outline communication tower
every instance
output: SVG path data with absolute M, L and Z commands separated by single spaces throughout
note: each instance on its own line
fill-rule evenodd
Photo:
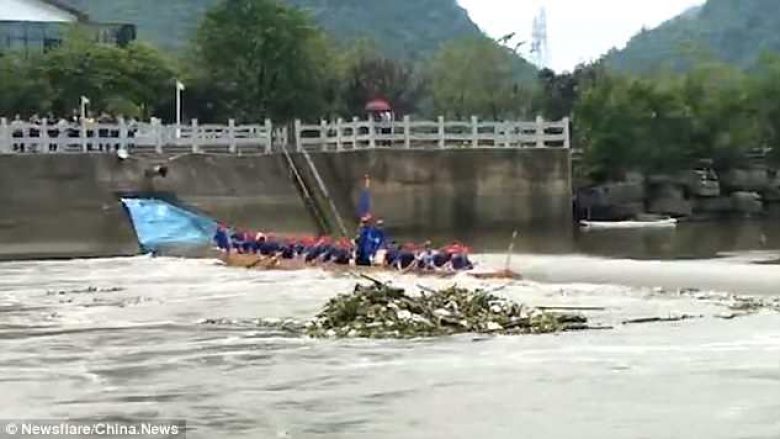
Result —
M 549 53 L 547 25 L 546 9 L 542 6 L 534 20 L 533 24 L 531 50 L 531 57 L 534 64 L 540 68 L 546 68 L 549 64 Z

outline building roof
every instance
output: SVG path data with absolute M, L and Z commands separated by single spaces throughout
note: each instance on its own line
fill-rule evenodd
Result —
M 89 18 L 85 13 L 62 0 L 0 0 L 0 21 L 45 22 L 86 22 Z
M 86 13 L 62 1 L 58 0 L 39 0 L 54 7 L 60 9 L 69 13 L 77 17 L 78 21 L 88 21 L 89 17 Z

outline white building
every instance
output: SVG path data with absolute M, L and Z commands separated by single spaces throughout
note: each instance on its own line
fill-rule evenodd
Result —
M 126 44 L 135 39 L 135 26 L 124 24 L 100 24 L 91 22 L 86 14 L 68 5 L 61 0 L 0 0 L 0 54 L 7 51 L 19 51 L 26 54 L 40 52 L 61 44 L 63 36 L 68 26 L 77 24 L 93 31 L 97 41 L 112 44 Z
M 82 21 L 86 21 L 87 17 L 82 13 L 62 3 L 55 0 L 0 0 L 0 21 L 29 22 L 52 22 L 63 23 Z

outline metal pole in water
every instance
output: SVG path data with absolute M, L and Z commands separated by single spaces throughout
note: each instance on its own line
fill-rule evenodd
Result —
M 518 231 L 516 230 L 515 230 L 512 235 L 511 241 L 508 248 L 505 264 L 505 270 L 509 272 L 511 262 L 511 258 L 513 254 L 515 245 L 515 242 L 518 235 Z

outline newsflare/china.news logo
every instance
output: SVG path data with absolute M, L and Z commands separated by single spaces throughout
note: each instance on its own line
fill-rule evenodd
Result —
M 113 438 L 117 439 L 132 438 L 186 438 L 186 422 L 179 420 L 164 420 L 129 422 L 107 421 L 77 421 L 39 420 L 5 420 L 0 431 L 0 439 L 5 439 L 27 437 L 42 439 L 49 438 L 65 438 L 69 437 L 82 439 L 95 438 Z

